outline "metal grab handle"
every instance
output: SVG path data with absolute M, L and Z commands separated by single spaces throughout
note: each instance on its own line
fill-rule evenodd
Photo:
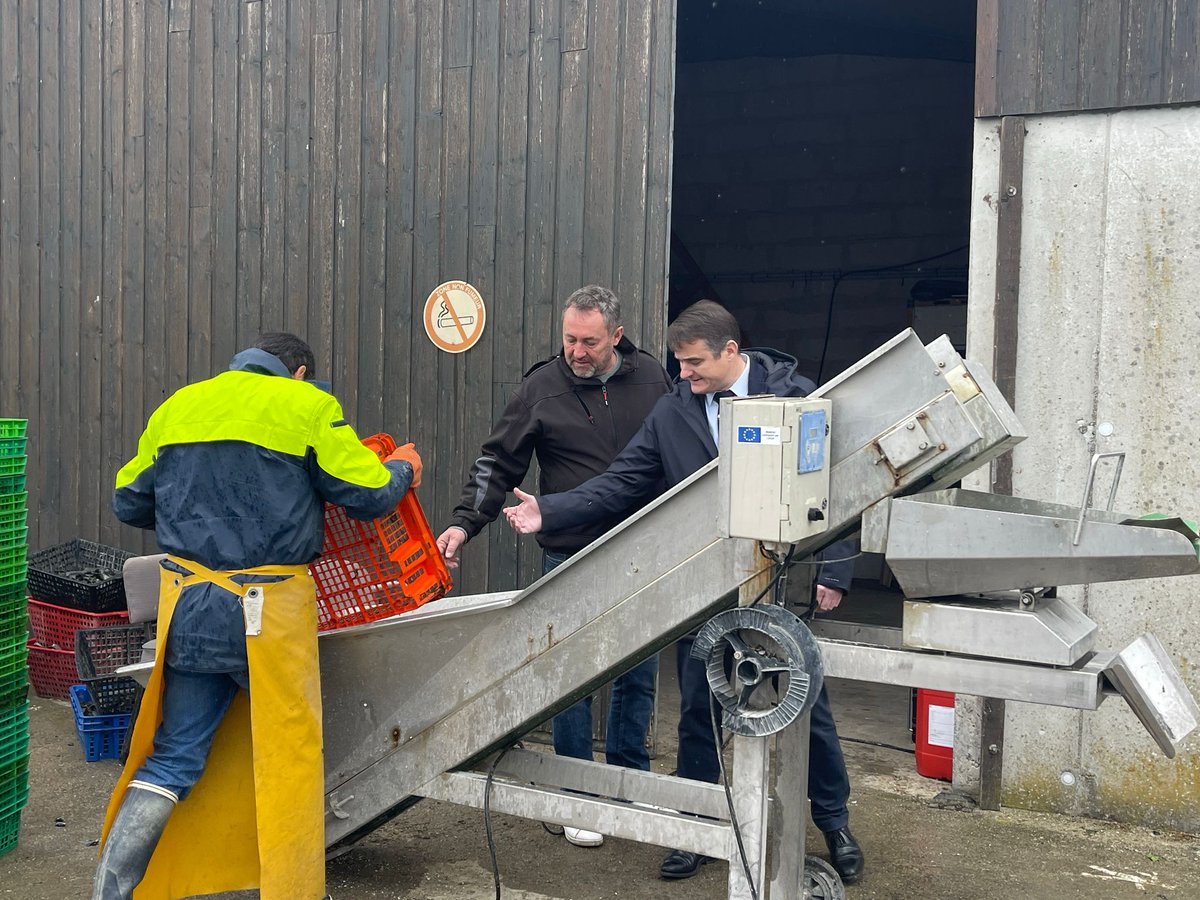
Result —
M 1118 458 L 1117 466 L 1109 494 L 1107 510 L 1112 511 L 1126 453 L 1122 451 L 1093 454 L 1090 465 L 1073 542 L 1073 546 L 1077 546 L 1081 536 L 1084 524 L 1086 511 L 1089 507 L 1096 472 L 1099 462 L 1106 458 Z

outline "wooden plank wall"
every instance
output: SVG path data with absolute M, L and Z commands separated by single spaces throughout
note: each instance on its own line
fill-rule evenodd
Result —
M 263 329 L 305 334 L 361 434 L 382 430 L 416 442 L 427 460 L 422 499 L 434 529 L 441 529 L 491 422 L 524 371 L 558 345 L 557 304 L 583 282 L 611 284 L 626 302 L 627 330 L 640 345 L 662 352 L 676 15 L 673 0 L 66 0 L 0 0 L 0 415 L 30 418 L 30 544 L 36 550 L 79 535 L 135 550 L 152 548 L 144 536 L 115 522 L 108 509 L 113 474 L 130 455 L 149 412 L 173 389 L 216 373 Z M 460 356 L 440 353 L 426 340 L 420 318 L 425 297 L 440 282 L 462 277 L 476 284 L 488 302 L 488 327 L 478 347 Z M 459 586 L 468 591 L 514 588 L 537 569 L 534 545 L 496 526 L 469 549 Z
M 1200 0 L 978 0 L 976 116 L 1022 115 L 1051 112 L 1200 102 Z

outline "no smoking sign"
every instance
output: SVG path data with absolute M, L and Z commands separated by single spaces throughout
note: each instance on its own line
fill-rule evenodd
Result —
M 429 296 L 424 307 L 424 323 L 426 332 L 431 342 L 441 350 L 452 353 L 461 353 L 474 346 L 482 334 L 485 322 L 485 306 L 481 296 L 475 287 L 465 281 L 450 281 L 439 285 Z

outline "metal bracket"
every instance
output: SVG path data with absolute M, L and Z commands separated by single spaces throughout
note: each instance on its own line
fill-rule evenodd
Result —
M 335 818 L 340 819 L 349 819 L 350 813 L 346 812 L 343 808 L 347 803 L 355 799 L 353 793 L 343 798 L 338 796 L 337 791 L 332 791 L 327 797 L 329 809 Z
M 1158 639 L 1150 634 L 1142 634 L 1114 656 L 1103 670 L 1104 677 L 1115 687 L 1167 757 L 1174 758 L 1178 746 L 1200 725 L 1200 710 L 1166 650 Z
M 1099 462 L 1106 458 L 1117 458 L 1117 465 L 1110 491 L 1106 509 L 1112 511 L 1122 471 L 1125 455 L 1124 451 L 1093 454 L 1081 504 L 1075 533 L 1072 546 L 1078 546 L 1084 525 L 1086 512 L 1089 506 L 1096 472 Z

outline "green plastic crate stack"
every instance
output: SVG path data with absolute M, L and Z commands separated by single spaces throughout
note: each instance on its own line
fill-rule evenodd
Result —
M 17 845 L 21 813 L 28 799 L 29 729 L 27 694 L 27 653 L 28 623 L 26 602 L 27 518 L 27 498 L 25 479 L 27 422 L 23 419 L 0 418 L 0 856 L 11 850 Z

